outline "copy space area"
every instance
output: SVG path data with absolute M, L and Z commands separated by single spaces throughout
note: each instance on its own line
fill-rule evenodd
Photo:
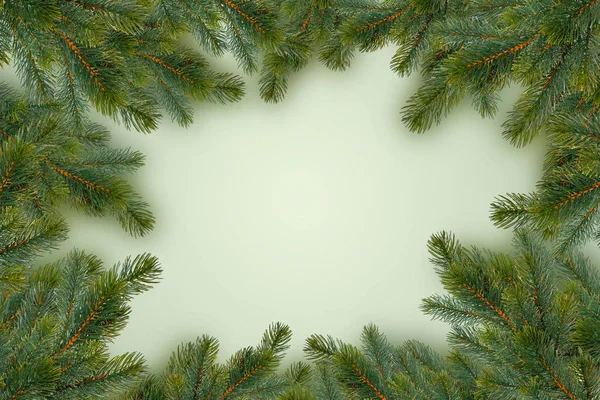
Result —
M 280 104 L 266 104 L 258 97 L 258 77 L 246 77 L 247 93 L 240 103 L 225 105 L 196 104 L 195 123 L 186 130 L 165 120 L 158 131 L 146 136 L 112 124 L 114 146 L 135 148 L 145 154 L 147 165 L 130 179 L 151 206 L 157 220 L 155 230 L 143 238 L 131 238 L 110 218 L 90 218 L 69 211 L 70 239 L 49 258 L 54 259 L 74 247 L 98 254 L 109 266 L 129 255 L 148 252 L 158 256 L 164 270 L 160 284 L 133 300 L 129 324 L 112 345 L 112 352 L 139 351 L 145 355 L 153 372 L 160 372 L 177 344 L 206 333 L 220 339 L 222 361 L 239 348 L 256 344 L 267 326 L 277 320 L 291 326 L 295 336 L 286 363 L 302 359 L 303 341 L 312 333 L 327 334 L 357 344 L 363 325 L 373 322 L 396 344 L 415 337 L 443 351 L 448 327 L 423 315 L 419 308 L 422 298 L 443 290 L 428 259 L 426 243 L 431 234 L 443 230 L 453 231 L 464 244 L 509 251 L 512 232 L 495 228 L 489 219 L 489 206 L 495 196 L 509 192 L 532 192 L 541 173 L 544 149 L 542 137 L 526 148 L 516 149 L 501 137 L 501 123 L 519 93 L 519 88 L 506 89 L 497 119 L 484 121 L 465 100 L 441 125 L 422 135 L 410 133 L 401 121 L 400 109 L 419 84 L 418 75 L 400 79 L 387 68 L 394 50 L 390 47 L 376 53 L 356 56 L 351 69 L 343 73 L 333 72 L 315 62 L 291 79 L 287 98 Z M 236 71 L 233 59 L 211 61 L 221 71 Z

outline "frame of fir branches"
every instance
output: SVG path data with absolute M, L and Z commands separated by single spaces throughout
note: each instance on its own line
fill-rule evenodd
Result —
M 306 0 L 4 0 L 0 6 L 0 65 L 13 63 L 25 93 L 0 85 L 0 399 L 76 398 L 189 399 L 427 399 L 600 398 L 600 274 L 578 250 L 579 245 L 600 237 L 600 112 L 600 3 L 596 0 L 470 0 Z M 374 325 L 365 327 L 359 347 L 315 334 L 306 340 L 307 363 L 295 363 L 284 373 L 277 371 L 292 334 L 287 326 L 277 323 L 269 327 L 258 345 L 240 350 L 224 364 L 217 363 L 218 341 L 205 335 L 176 349 L 163 375 L 147 375 L 142 356 L 134 352 L 110 358 L 106 344 L 126 325 L 131 298 L 156 284 L 161 271 L 157 258 L 145 253 L 106 270 L 98 258 L 76 250 L 57 263 L 35 268 L 31 262 L 64 240 L 68 229 L 56 206 L 66 203 L 86 214 L 114 217 L 132 235 L 145 235 L 155 224 L 147 205 L 122 176 L 143 166 L 143 156 L 137 151 L 112 149 L 108 144 L 110 132 L 89 119 L 89 107 L 139 132 L 152 132 L 164 112 L 184 127 L 192 122 L 191 100 L 231 103 L 243 95 L 244 81 L 235 74 L 213 71 L 206 58 L 231 52 L 245 74 L 260 73 L 260 96 L 267 102 L 282 101 L 291 75 L 305 66 L 313 54 L 331 70 L 348 69 L 354 52 L 376 51 L 386 45 L 398 46 L 390 67 L 401 76 L 419 70 L 425 81 L 402 110 L 405 123 L 413 132 L 426 132 L 467 95 L 483 117 L 494 116 L 500 90 L 513 81 L 526 88 L 503 125 L 505 138 L 520 147 L 544 131 L 549 142 L 543 175 L 536 190 L 530 194 L 508 193 L 492 203 L 492 218 L 499 227 L 515 229 L 515 255 L 506 255 L 462 246 L 450 233 L 433 234 L 428 244 L 432 261 L 448 294 L 431 296 L 422 303 L 424 312 L 451 324 L 449 355 L 442 357 L 417 340 L 393 347 Z M 185 48 L 180 37 L 191 33 L 202 50 Z

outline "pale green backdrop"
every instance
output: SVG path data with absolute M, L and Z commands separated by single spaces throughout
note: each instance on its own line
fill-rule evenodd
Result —
M 541 173 L 545 143 L 541 137 L 524 149 L 516 149 L 501 137 L 501 123 L 520 89 L 507 89 L 496 120 L 484 120 L 470 108 L 468 99 L 438 127 L 423 135 L 411 134 L 401 122 L 400 109 L 419 85 L 419 77 L 399 78 L 388 67 L 394 49 L 388 48 L 377 53 L 357 56 L 349 72 L 333 73 L 315 62 L 292 78 L 287 96 L 283 104 L 265 104 L 258 96 L 257 77 L 247 77 L 247 94 L 241 102 L 229 106 L 198 104 L 194 124 L 187 130 L 165 121 L 158 131 L 146 136 L 113 125 L 115 146 L 135 148 L 147 155 L 147 165 L 131 179 L 156 213 L 156 229 L 145 238 L 136 239 L 123 232 L 114 220 L 89 218 L 69 212 L 71 238 L 48 261 L 76 246 L 97 254 L 109 265 L 137 253 L 150 252 L 158 256 L 164 269 L 161 284 L 134 300 L 129 324 L 112 348 L 113 352 L 139 351 L 145 354 L 152 370 L 158 373 L 177 344 L 205 333 L 216 336 L 221 344 L 221 361 L 243 346 L 254 345 L 270 322 L 283 321 L 295 332 L 288 362 L 301 359 L 304 338 L 313 333 L 326 333 L 356 344 L 363 325 L 374 322 L 396 343 L 415 337 L 443 351 L 447 326 L 420 313 L 421 298 L 442 290 L 428 258 L 426 242 L 430 235 L 441 230 L 452 230 L 463 242 L 507 251 L 512 232 L 495 228 L 489 219 L 489 204 L 500 193 L 532 191 Z M 235 71 L 235 61 L 222 58 L 212 63 L 220 70 Z

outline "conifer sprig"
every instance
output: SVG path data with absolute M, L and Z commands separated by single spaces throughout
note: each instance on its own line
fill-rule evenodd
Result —
M 194 399 L 198 400 L 221 399 L 300 399 L 296 395 L 306 394 L 302 386 L 311 378 L 310 368 L 304 363 L 293 363 L 284 375 L 276 373 L 291 338 L 291 330 L 285 325 L 276 322 L 266 330 L 259 345 L 242 349 L 237 352 L 224 364 L 217 363 L 219 342 L 215 338 L 205 335 L 191 342 L 182 345 L 174 352 L 164 373 L 159 376 L 150 376 L 139 386 L 127 394 L 126 399 Z
M 578 106 L 582 115 L 573 115 L 565 110 L 557 112 L 547 123 L 547 134 L 549 145 L 544 166 L 544 172 L 535 192 L 528 194 L 512 193 L 498 197 L 492 205 L 492 219 L 499 227 L 527 227 L 542 233 L 548 238 L 555 239 L 556 247 L 558 251 L 577 246 L 598 238 L 600 230 L 598 212 L 598 191 L 600 187 L 599 162 L 600 158 L 598 114 L 591 104 L 582 103 Z M 576 107 L 575 100 L 570 100 L 571 107 Z
M 449 295 L 424 298 L 423 309 L 427 314 L 452 324 L 448 339 L 451 351 L 447 357 L 442 357 L 423 343 L 411 340 L 399 346 L 392 346 L 373 324 L 364 328 L 360 348 L 320 335 L 313 335 L 306 342 L 305 350 L 310 359 L 316 360 L 316 378 L 313 382 L 316 398 L 333 399 L 362 399 L 385 400 L 403 398 L 499 399 L 538 398 L 592 399 L 600 394 L 600 367 L 596 332 L 600 323 L 598 308 L 600 275 L 585 257 L 575 252 L 564 253 L 558 258 L 533 234 L 517 231 L 514 242 L 516 255 L 506 255 L 462 246 L 452 235 L 445 233 L 432 236 L 428 244 L 432 260 Z
M 20 209 L 20 214 L 11 210 L 11 215 L 44 221 L 43 216 L 54 214 L 57 205 L 68 203 L 77 209 L 92 215 L 113 215 L 127 231 L 134 235 L 144 235 L 152 228 L 154 221 L 147 205 L 125 180 L 125 174 L 135 171 L 143 165 L 144 157 L 139 153 L 128 149 L 122 150 L 110 148 L 107 144 L 109 134 L 105 129 L 85 118 L 75 127 L 69 117 L 63 117 L 55 103 L 38 104 L 29 102 L 4 85 L 0 85 L 2 100 L 0 104 L 0 129 L 3 133 L 0 139 L 0 206 L 3 210 Z M 50 229 L 47 223 L 38 229 Z M 32 224 L 28 229 L 34 229 Z
M 41 267 L 34 272 L 22 270 L 13 272 L 23 284 L 16 286 L 2 286 L 0 293 L 0 335 L 2 346 L 0 353 L 0 396 L 5 399 L 48 398 L 72 399 L 89 398 L 105 398 L 108 394 L 120 392 L 132 387 L 140 380 L 145 369 L 142 355 L 135 353 L 127 353 L 113 358 L 108 355 L 108 343 L 125 325 L 130 310 L 128 304 L 134 295 L 156 283 L 156 279 L 161 270 L 155 258 L 148 255 L 140 256 L 122 268 L 118 266 L 106 271 L 96 257 L 75 250 L 59 262 Z
M 183 1 L 150 1 L 128 0 L 115 3 L 102 0 L 71 1 L 59 0 L 44 2 L 28 0 L 17 2 L 7 2 L 0 10 L 0 65 L 13 64 L 22 82 L 36 101 L 45 102 L 52 101 L 62 108 L 73 124 L 82 125 L 91 106 L 100 112 L 122 122 L 127 126 L 143 132 L 149 132 L 157 128 L 162 109 L 167 111 L 174 120 L 185 126 L 191 122 L 191 99 L 222 102 L 237 101 L 243 93 L 243 82 L 236 75 L 213 71 L 203 56 L 198 52 L 182 48 L 177 38 L 190 31 L 211 55 L 219 56 L 229 49 L 224 21 L 227 17 L 244 42 L 256 52 L 258 48 L 271 48 L 277 40 L 276 18 L 271 11 L 252 2 L 210 1 L 187 0 Z

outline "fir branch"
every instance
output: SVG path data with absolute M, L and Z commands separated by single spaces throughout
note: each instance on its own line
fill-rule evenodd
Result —
M 595 205 L 586 211 L 584 216 L 580 220 L 574 228 L 568 229 L 572 232 L 565 231 L 569 234 L 561 240 L 562 244 L 560 248 L 565 249 L 569 247 L 576 242 L 578 237 L 581 235 L 581 231 L 588 225 L 592 223 L 592 218 L 594 214 L 597 210 L 598 205 Z
M 73 382 L 57 387 L 56 392 L 59 397 L 68 394 L 72 396 L 76 393 L 88 393 L 92 392 L 109 393 L 114 387 L 123 383 L 127 385 L 131 385 L 130 381 L 144 371 L 144 362 L 142 357 L 137 353 L 125 353 L 125 354 L 112 358 L 105 363 L 100 370 L 90 375 L 78 379 Z
M 53 215 L 45 215 L 39 218 L 31 219 L 26 218 L 23 212 L 15 208 L 3 207 L 0 211 L 0 265 L 4 264 L 9 265 L 18 265 L 22 263 L 27 262 L 44 251 L 56 248 L 59 243 L 65 240 L 67 229 L 63 220 Z
M 31 238 L 27 237 L 24 238 L 20 240 L 21 241 L 11 243 L 2 248 L 0 248 L 0 255 L 6 253 L 19 247 L 24 246 L 28 244 Z
M 60 349 L 52 356 L 51 360 L 54 361 L 63 355 L 77 343 L 81 336 L 86 330 L 91 323 L 99 316 L 99 312 L 102 306 L 106 300 L 107 297 L 101 296 L 96 303 L 93 304 L 90 310 L 85 319 L 79 326 L 77 330 L 68 340 L 64 346 Z
M 378 399 L 383 400 L 387 400 L 387 399 L 376 387 L 368 378 L 363 371 L 359 368 L 358 368 L 356 364 L 352 364 L 351 366 L 357 376 L 361 382 L 368 386 L 369 389 L 375 394 Z
M 409 5 L 392 14 L 380 19 L 355 28 L 355 32 L 363 32 L 368 30 L 372 30 L 382 24 L 394 21 L 395 20 L 405 14 L 409 10 L 414 6 L 410 3 Z
M 83 185 L 91 190 L 96 190 L 107 193 L 111 191 L 109 189 L 97 183 L 87 180 L 69 172 L 62 168 L 61 168 L 48 159 L 49 158 L 44 157 L 43 160 L 56 172 L 60 175 L 68 179 L 76 182 Z
M 98 69 L 92 66 L 86 58 L 82 53 L 80 48 L 66 35 L 61 31 L 56 28 L 54 30 L 57 34 L 67 45 L 67 46 L 87 71 L 92 80 L 99 89 L 101 91 L 106 91 L 106 88 L 100 80 L 98 76 Z
M 13 394 L 10 398 L 10 400 L 15 400 L 19 398 L 21 396 L 27 393 L 28 391 L 27 389 L 21 388 Z
M 313 15 L 314 9 L 315 11 L 315 6 L 313 5 L 312 4 L 305 19 L 302 23 L 300 27 L 300 32 L 306 30 L 310 22 Z
M 174 74 L 178 77 L 187 82 L 193 84 L 194 80 L 187 76 L 184 71 L 166 63 L 161 58 L 148 54 L 141 52 L 137 52 L 138 55 L 149 60 L 168 71 Z
M 478 290 L 465 282 L 463 285 L 466 289 L 472 296 L 480 301 L 488 307 L 502 319 L 509 326 L 511 330 L 516 331 L 516 327 L 507 315 L 503 311 L 500 307 L 496 305 L 489 299 L 485 296 L 481 290 Z
M 196 36 L 202 40 L 205 48 L 213 54 L 219 56 L 225 52 L 226 46 L 222 32 L 220 30 L 214 29 L 209 26 L 209 22 L 204 20 L 201 16 L 184 1 L 180 1 L 180 3 L 185 9 L 189 13 L 194 16 L 194 22 L 198 22 L 194 25 Z M 194 5 L 201 9 L 205 10 L 202 3 L 194 1 Z
M 555 205 L 554 204 L 554 208 L 557 209 L 564 207 L 575 201 L 585 195 L 600 188 L 600 180 L 592 185 L 582 190 L 577 192 L 569 193 L 566 199 Z
M 230 37 L 230 48 L 234 51 L 234 55 L 238 61 L 238 67 L 241 67 L 245 73 L 251 74 L 257 72 L 258 66 L 256 59 L 256 55 L 252 48 L 251 44 L 248 39 L 242 36 L 239 29 L 229 15 L 227 15 L 228 22 L 228 26 L 233 33 Z
M 552 377 L 554 382 L 559 389 L 571 400 L 576 400 L 576 397 L 567 389 L 565 385 L 561 382 L 556 373 L 547 363 L 544 357 L 541 357 L 541 362 L 545 369 L 549 372 Z
M 472 310 L 468 308 L 451 298 L 434 295 L 424 299 L 421 308 L 427 314 L 432 315 L 432 319 L 442 319 L 450 323 L 456 323 L 460 322 L 464 323 L 468 318 L 478 322 L 494 322 L 494 319 L 484 314 Z
M 564 64 L 565 58 L 571 49 L 570 45 L 566 46 L 564 46 L 564 49 L 559 58 L 554 65 L 548 74 L 542 85 L 542 90 L 544 90 L 548 89 L 548 88 L 552 82 L 557 70 L 558 70 L 560 66 Z
M 64 58 L 65 65 L 64 69 L 64 73 L 67 79 L 67 93 L 62 97 L 66 97 L 65 101 L 69 106 L 73 117 L 76 124 L 80 125 L 84 119 L 85 109 L 82 104 L 82 100 L 77 85 L 76 85 L 74 76 L 70 66 L 67 61 L 66 56 Z
M 585 4 L 578 9 L 576 13 L 579 17 L 580 16 L 589 8 L 597 4 L 598 2 L 598 0 L 593 0 Z
M 228 387 L 226 389 L 220 397 L 220 399 L 224 399 L 234 392 L 237 388 L 250 378 L 256 375 L 263 367 L 262 365 L 258 365 L 252 370 L 246 372 L 243 376 L 233 383 Z
M 57 388 L 57 392 L 61 392 L 78 387 L 91 383 L 102 381 L 107 379 L 109 377 L 105 374 L 103 373 L 99 374 L 100 375 L 85 378 L 68 385 L 61 386 Z
M 521 227 L 527 223 L 527 219 L 530 214 L 531 197 L 526 195 L 514 193 L 507 193 L 509 194 L 497 196 L 491 206 L 491 218 L 495 225 L 502 228 L 516 227 L 517 228 Z
M 472 68 L 481 64 L 485 64 L 489 65 L 494 61 L 506 56 L 516 53 L 524 49 L 531 44 L 541 36 L 541 34 L 537 34 L 523 42 L 517 44 L 509 48 L 488 56 L 484 56 L 483 58 L 476 60 L 467 64 L 465 68 Z
M 266 30 L 258 23 L 257 18 L 252 17 L 245 12 L 240 8 L 238 4 L 230 0 L 218 0 L 223 4 L 224 4 L 228 7 L 234 11 L 247 21 L 258 31 L 262 34 L 266 34 Z
M 0 181 L 0 195 L 2 191 L 6 187 L 11 183 L 10 178 L 11 173 L 13 170 L 15 166 L 15 162 L 11 161 L 5 169 L 1 180 Z

